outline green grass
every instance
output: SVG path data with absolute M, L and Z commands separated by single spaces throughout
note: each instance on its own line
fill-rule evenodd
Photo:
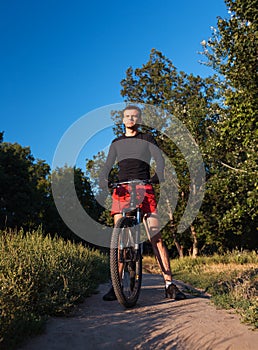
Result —
M 13 349 L 23 338 L 42 331 L 47 316 L 60 315 L 65 315 L 71 311 L 75 304 L 80 302 L 86 297 L 95 292 L 98 284 L 108 279 L 108 258 L 99 252 L 88 249 L 79 244 L 74 244 L 57 237 L 44 236 L 39 229 L 37 232 L 25 233 L 21 231 L 17 233 L 0 231 L 0 349 Z
M 233 309 L 240 314 L 242 321 L 250 325 L 254 328 L 258 328 L 258 257 L 256 252 L 240 252 L 236 251 L 222 255 L 215 255 L 212 257 L 198 257 L 194 259 L 189 257 L 181 259 L 173 259 L 171 262 L 172 271 L 175 278 L 189 284 L 202 292 L 208 292 L 211 296 L 211 301 L 218 307 L 226 309 Z M 145 257 L 143 262 L 148 271 L 158 272 L 158 268 L 154 258 Z

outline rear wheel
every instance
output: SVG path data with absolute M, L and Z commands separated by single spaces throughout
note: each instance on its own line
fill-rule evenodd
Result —
M 112 233 L 110 255 L 110 266 L 112 282 L 116 296 L 120 304 L 128 308 L 134 306 L 138 300 L 141 286 L 142 276 L 142 262 L 141 249 L 135 249 L 135 233 L 134 235 L 135 227 L 134 219 L 127 217 L 121 217 L 116 224 Z

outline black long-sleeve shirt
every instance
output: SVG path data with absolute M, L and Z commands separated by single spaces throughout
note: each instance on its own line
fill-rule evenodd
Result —
M 113 141 L 110 147 L 106 162 L 102 171 L 100 178 L 107 180 L 110 171 L 117 160 L 118 164 L 118 178 L 120 182 L 136 179 L 144 180 L 146 179 L 150 179 L 150 164 L 151 158 L 154 158 L 156 165 L 156 173 L 159 179 L 163 179 L 164 165 L 164 160 L 155 140 L 151 135 L 139 132 L 137 135 L 128 137 L 124 135 L 113 140 Z

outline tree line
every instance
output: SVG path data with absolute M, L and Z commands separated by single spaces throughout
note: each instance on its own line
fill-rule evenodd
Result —
M 149 60 L 139 68 L 128 67 L 125 77 L 121 82 L 121 96 L 127 101 L 160 107 L 166 114 L 158 117 L 158 128 L 146 131 L 154 134 L 161 148 L 173 165 L 177 176 L 176 189 L 179 199 L 174 211 L 169 197 L 167 200 L 166 213 L 169 217 L 169 224 L 162 230 L 165 240 L 170 250 L 181 256 L 185 254 L 209 253 L 235 249 L 256 249 L 258 245 L 257 232 L 257 100 L 258 93 L 257 64 L 257 38 L 258 0 L 224 0 L 230 14 L 226 19 L 219 18 L 210 38 L 202 42 L 202 63 L 211 67 L 215 74 L 205 78 L 177 70 L 172 61 L 155 48 L 151 50 Z M 55 207 L 51 192 L 51 176 L 57 176 L 61 180 L 67 171 L 74 171 L 76 191 L 82 204 L 93 218 L 111 225 L 109 213 L 100 206 L 95 199 L 92 185 L 98 176 L 99 169 L 105 158 L 103 151 L 86 162 L 86 170 L 65 168 L 51 170 L 49 165 L 43 161 L 34 159 L 29 148 L 3 141 L 3 132 L 0 138 L 0 228 L 11 227 L 34 227 L 41 224 L 46 232 L 58 232 L 68 238 L 75 238 L 62 221 Z M 189 228 L 179 234 L 177 228 L 186 206 L 190 193 L 190 177 L 187 162 L 178 148 L 166 135 L 173 131 L 173 118 L 177 118 L 188 129 L 199 148 L 203 158 L 206 176 L 206 185 L 204 198 L 198 215 Z M 122 129 L 118 125 L 114 131 L 118 136 Z M 113 113 L 114 122 L 120 117 L 119 113 Z
M 54 176 L 56 181 L 62 182 L 67 174 L 72 171 L 74 178 L 75 188 L 81 204 L 89 213 L 93 218 L 98 219 L 101 210 L 94 198 L 88 178 L 80 168 L 75 168 L 65 167 L 56 169 L 51 172 L 50 166 L 44 161 L 35 159 L 31 152 L 30 147 L 23 147 L 17 143 L 4 142 L 4 133 L 0 132 L 0 229 L 17 229 L 32 230 L 42 226 L 42 230 L 53 235 L 58 234 L 67 239 L 78 241 L 79 239 L 64 223 L 59 214 L 55 205 L 51 189 L 51 182 Z M 68 197 L 64 201 L 69 202 Z

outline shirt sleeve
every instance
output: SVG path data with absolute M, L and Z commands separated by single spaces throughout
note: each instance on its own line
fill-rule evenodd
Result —
M 109 174 L 114 164 L 117 157 L 115 145 L 114 141 L 113 141 L 110 146 L 107 158 L 105 163 L 102 168 L 100 173 L 99 180 L 100 185 L 107 183 Z
M 151 155 L 155 161 L 156 165 L 156 175 L 157 175 L 160 182 L 163 181 L 164 181 L 164 174 L 165 162 L 160 149 L 155 139 L 151 136 L 150 135 L 149 146 L 149 147 Z

